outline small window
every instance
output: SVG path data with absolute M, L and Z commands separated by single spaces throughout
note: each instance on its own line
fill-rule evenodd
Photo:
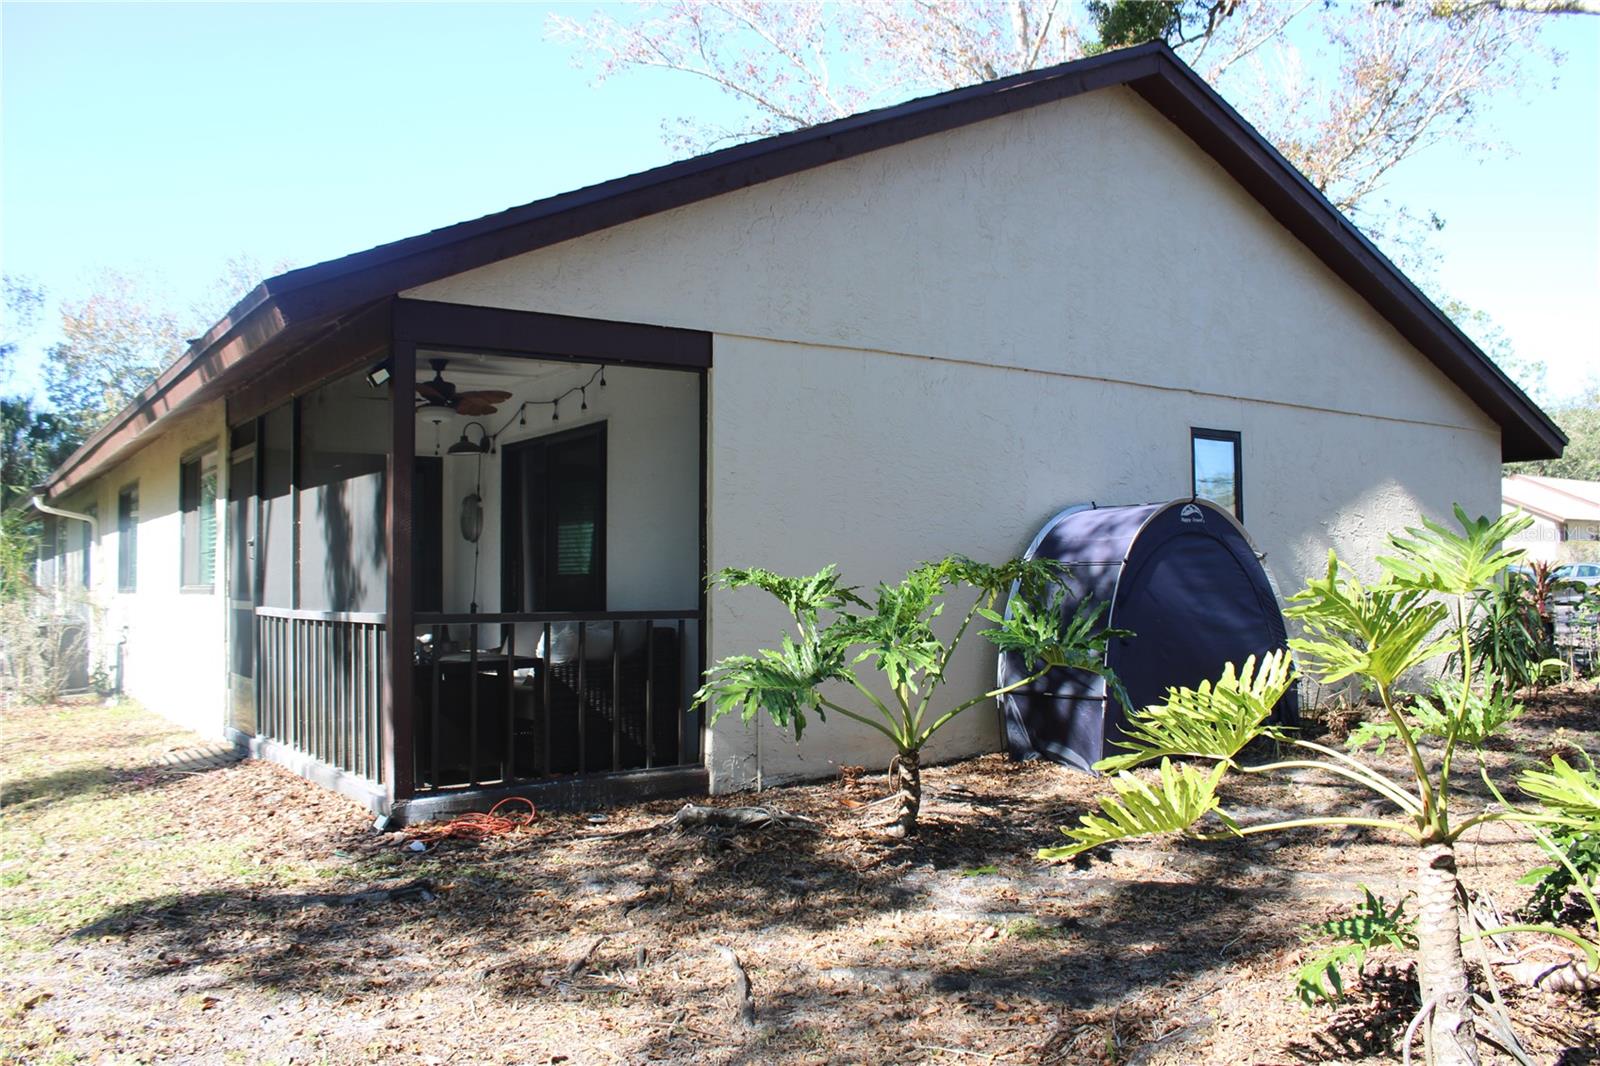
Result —
M 1242 479 L 1242 448 L 1241 433 L 1233 431 L 1193 428 L 1191 432 L 1192 450 L 1192 496 L 1209 500 L 1232 512 L 1239 521 L 1243 522 Z
M 118 497 L 118 590 L 124 592 L 135 592 L 137 585 L 137 537 L 139 518 L 139 503 L 138 486 L 135 484 L 122 489 Z
M 182 559 L 181 582 L 184 589 L 209 591 L 215 586 L 218 474 L 216 451 L 210 451 L 183 461 L 180 467 L 180 509 L 182 516 Z

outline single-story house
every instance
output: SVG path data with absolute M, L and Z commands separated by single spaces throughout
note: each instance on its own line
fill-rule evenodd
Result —
M 1502 509 L 1506 512 L 1521 510 L 1533 518 L 1533 524 L 1513 541 L 1533 559 L 1550 562 L 1600 561 L 1600 482 L 1522 474 L 1502 478 Z
M 402 819 L 521 791 L 569 801 L 770 783 L 888 759 L 876 735 L 832 719 L 798 746 L 776 729 L 686 711 L 703 666 L 783 633 L 782 613 L 757 593 L 706 593 L 704 575 L 734 563 L 803 574 L 835 562 L 852 581 L 871 583 L 953 550 L 995 561 L 1019 553 L 1045 518 L 1072 502 L 1131 503 L 1207 494 L 1235 508 L 1285 592 L 1323 570 L 1328 549 L 1369 568 L 1387 531 L 1453 505 L 1493 513 L 1501 462 L 1558 455 L 1565 439 L 1547 416 L 1247 123 L 1164 45 L 1151 44 L 966 88 L 708 154 L 267 279 L 49 477 L 42 503 L 70 514 L 62 575 L 92 585 L 100 659 L 118 662 L 126 693 L 206 734 L 225 734 Z M 937 737 L 930 759 L 996 749 L 995 716 L 972 712 Z M 952 688 L 978 693 L 994 676 L 994 656 L 973 640 L 952 669 Z

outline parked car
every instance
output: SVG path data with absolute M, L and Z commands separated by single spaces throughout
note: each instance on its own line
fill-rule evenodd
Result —
M 1600 563 L 1573 563 L 1561 565 L 1554 570 L 1552 576 L 1559 583 L 1551 596 L 1556 603 L 1575 603 L 1584 598 L 1587 593 L 1600 591 Z

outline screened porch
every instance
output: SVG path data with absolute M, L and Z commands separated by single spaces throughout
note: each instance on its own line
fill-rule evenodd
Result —
M 689 708 L 703 663 L 703 367 L 647 328 L 395 300 L 391 342 L 337 375 L 232 422 L 228 503 L 232 725 L 265 754 L 405 818 L 483 804 L 513 792 L 572 802 L 703 789 L 701 716 Z

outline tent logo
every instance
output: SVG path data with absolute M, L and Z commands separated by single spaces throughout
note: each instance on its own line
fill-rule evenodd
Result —
M 1180 520 L 1185 523 L 1203 523 L 1205 519 L 1203 511 L 1197 504 L 1191 503 L 1182 508 L 1180 512 Z

